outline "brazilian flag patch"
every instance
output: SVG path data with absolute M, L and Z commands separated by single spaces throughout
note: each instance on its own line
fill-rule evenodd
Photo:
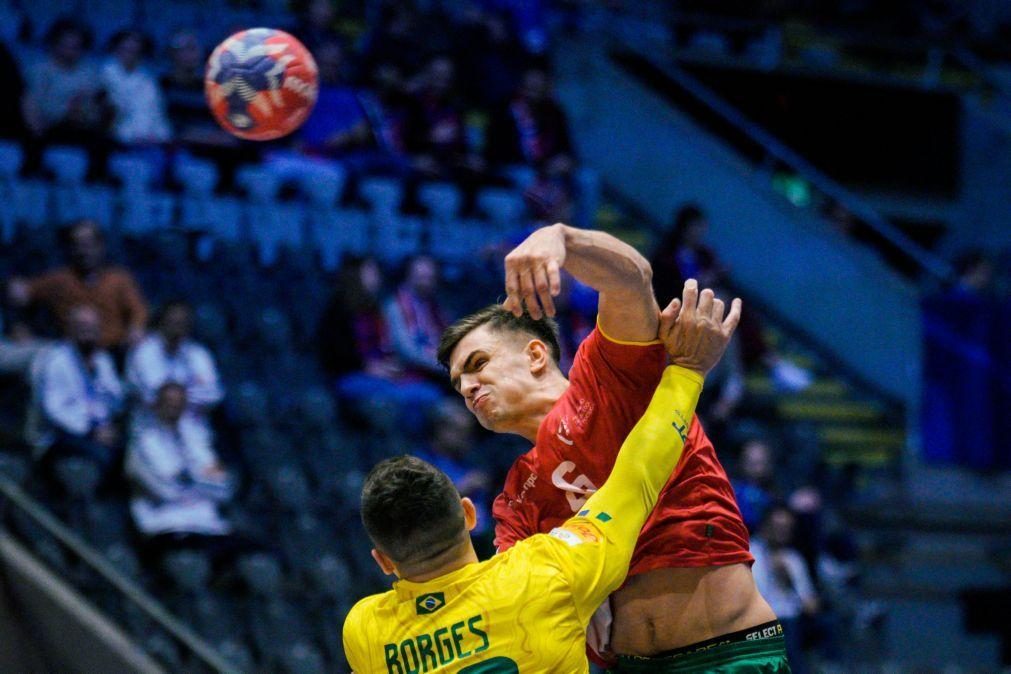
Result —
M 416 611 L 418 615 L 424 615 L 434 613 L 445 605 L 444 593 L 439 592 L 422 595 L 416 598 Z

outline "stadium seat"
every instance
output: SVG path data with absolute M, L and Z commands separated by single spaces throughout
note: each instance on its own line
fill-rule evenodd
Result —
M 523 165 L 515 165 L 504 168 L 503 172 L 520 191 L 525 190 L 531 186 L 535 181 L 537 176 L 536 170 L 529 166 Z
M 424 227 L 424 223 L 420 217 L 402 215 L 396 212 L 387 212 L 379 210 L 373 212 L 372 217 L 375 236 L 373 250 L 386 264 L 395 265 L 412 256 L 421 252 L 421 240 Z
M 240 640 L 234 638 L 231 638 L 218 642 L 217 647 L 218 653 L 228 662 L 241 672 L 251 672 L 255 670 L 255 662 L 250 651 Z
M 100 480 L 100 470 L 94 462 L 80 457 L 71 456 L 66 458 L 59 459 L 55 462 L 54 471 L 57 480 L 60 484 L 72 498 L 85 500 L 93 498 L 96 489 Z
M 326 554 L 313 561 L 310 570 L 310 575 L 316 588 L 320 594 L 332 600 L 338 600 L 348 596 L 352 585 L 352 577 L 350 569 L 344 560 L 334 554 Z
M 110 187 L 99 185 L 63 185 L 57 184 L 52 188 L 53 214 L 57 221 L 64 222 L 86 217 L 94 219 L 102 224 L 114 222 L 115 210 L 115 194 Z
M 122 214 L 120 222 L 120 230 L 125 234 L 137 235 L 172 227 L 175 220 L 175 198 L 170 194 L 163 192 L 135 192 L 124 194 L 122 200 Z
M 195 550 L 184 549 L 169 552 L 164 555 L 162 565 L 165 572 L 178 588 L 185 592 L 197 593 L 204 590 L 207 586 L 211 573 L 211 564 L 206 554 Z
M 15 182 L 12 186 L 11 210 L 16 223 L 25 225 L 29 228 L 37 230 L 48 226 L 51 221 L 49 210 L 49 199 L 52 189 L 51 184 L 45 181 L 35 180 L 21 180 Z
M 173 174 L 175 179 L 182 187 L 185 194 L 191 196 L 207 196 L 213 193 L 217 186 L 219 178 L 218 170 L 214 163 L 208 160 L 196 158 L 186 155 L 180 155 L 175 161 L 173 168 Z
M 194 311 L 194 330 L 198 339 L 214 347 L 220 345 L 229 338 L 227 318 L 219 305 L 207 301 L 197 306 Z
M 304 241 L 305 209 L 302 204 L 294 203 L 280 204 L 253 200 L 246 204 L 246 216 L 252 239 L 255 243 L 261 264 L 271 267 L 277 260 L 282 248 L 297 248 L 302 246 Z
M 236 174 L 236 182 L 246 193 L 251 201 L 260 204 L 275 201 L 281 186 L 281 180 L 279 175 L 265 167 L 257 165 L 247 165 L 238 170 Z
M 257 321 L 257 340 L 270 351 L 280 351 L 291 348 L 291 326 L 284 312 L 274 307 L 268 307 L 259 313 Z
M 459 188 L 450 183 L 426 183 L 419 188 L 418 197 L 420 202 L 428 211 L 432 219 L 441 222 L 451 222 L 456 220 L 460 212 L 462 197 Z
M 479 208 L 491 221 L 499 226 L 512 227 L 522 220 L 525 208 L 521 194 L 514 190 L 499 188 L 487 188 L 478 193 L 477 202 Z
M 141 565 L 136 555 L 130 546 L 124 541 L 120 541 L 109 544 L 105 549 L 105 557 L 120 573 L 132 579 L 136 579 L 140 577 L 141 571 Z
M 313 386 L 301 392 L 300 405 L 301 419 L 307 428 L 313 430 L 324 430 L 333 426 L 336 414 L 334 399 L 328 390 L 320 386 Z
M 18 175 L 23 164 L 24 154 L 21 146 L 15 143 L 3 140 L 0 144 L 0 180 L 7 181 L 14 180 Z
M 254 553 L 242 557 L 238 563 L 239 573 L 253 594 L 263 597 L 279 595 L 283 576 L 281 567 L 277 559 L 271 555 L 264 553 Z
M 0 452 L 0 474 L 16 483 L 22 483 L 26 478 L 30 471 L 30 465 L 27 457 L 9 452 Z
M 394 213 L 399 209 L 403 196 L 403 188 L 400 182 L 394 179 L 377 177 L 364 179 L 359 186 L 359 195 L 369 206 L 373 212 L 388 213 Z
M 429 224 L 429 252 L 437 258 L 446 262 L 458 262 L 461 258 L 472 259 L 480 253 L 482 249 L 496 242 L 496 231 L 486 222 L 469 219 L 465 220 L 445 221 L 434 220 Z
M 299 175 L 297 180 L 301 193 L 305 195 L 311 205 L 315 208 L 329 209 L 335 207 L 343 191 L 346 180 L 346 170 L 338 164 L 311 163 L 304 166 Z
M 367 214 L 358 210 L 339 210 L 310 212 L 308 222 L 312 244 L 318 253 L 324 270 L 332 272 L 338 269 L 344 255 L 349 254 L 361 255 L 369 250 L 370 235 L 369 237 L 370 225 Z
M 296 465 L 283 465 L 278 467 L 271 477 L 271 488 L 274 498 L 281 507 L 290 512 L 302 512 L 308 509 L 310 501 L 310 492 L 308 484 L 301 470 Z
M 111 156 L 108 161 L 109 172 L 119 180 L 123 186 L 124 191 L 133 192 L 147 190 L 155 179 L 157 171 L 148 159 L 141 155 L 125 153 L 119 153 Z
M 233 395 L 229 396 L 235 421 L 242 426 L 255 426 L 261 423 L 266 419 L 269 408 L 269 403 L 266 393 L 258 383 L 250 381 L 240 383 Z
M 313 646 L 303 641 L 298 641 L 290 646 L 282 657 L 283 671 L 289 674 L 324 674 L 327 670 L 323 655 Z
M 82 148 L 67 146 L 53 146 L 43 152 L 43 166 L 52 173 L 59 184 L 68 185 L 79 185 L 83 183 L 88 170 L 89 160 L 87 152 Z

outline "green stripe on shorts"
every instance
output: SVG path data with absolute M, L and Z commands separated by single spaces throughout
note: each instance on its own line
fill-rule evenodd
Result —
M 753 641 L 745 641 L 715 646 L 703 651 L 662 658 L 643 658 L 631 656 L 619 656 L 617 667 L 611 670 L 612 674 L 638 673 L 643 674 L 679 674 L 703 672 L 717 674 L 789 674 L 791 670 L 787 659 L 784 637 L 779 636 Z

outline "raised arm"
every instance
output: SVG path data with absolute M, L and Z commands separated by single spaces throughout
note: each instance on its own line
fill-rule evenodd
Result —
M 735 300 L 729 315 L 724 320 L 724 305 L 708 289 L 699 295 L 695 281 L 690 279 L 685 286 L 683 306 L 676 299 L 663 311 L 660 332 L 674 364 L 667 368 L 647 410 L 623 443 L 613 470 L 604 486 L 593 495 L 578 514 L 552 534 L 569 545 L 561 549 L 571 565 L 573 595 L 587 622 L 599 605 L 624 579 L 640 531 L 680 459 L 690 423 L 702 386 L 703 376 L 718 362 L 729 341 L 740 317 L 740 300 Z
M 564 268 L 576 278 L 599 292 L 598 320 L 602 331 L 613 340 L 632 342 L 648 342 L 657 338 L 659 309 L 653 293 L 651 268 L 647 260 L 631 246 L 606 233 L 555 224 L 535 231 L 505 257 L 505 284 L 508 295 L 504 306 L 518 316 L 525 304 L 533 319 L 556 314 L 553 299 L 560 291 L 560 269 Z

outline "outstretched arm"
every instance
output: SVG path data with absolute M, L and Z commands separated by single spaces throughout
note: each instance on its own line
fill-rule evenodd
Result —
M 631 246 L 604 232 L 579 229 L 559 223 L 536 231 L 505 257 L 505 282 L 508 295 L 504 306 L 517 315 L 521 315 L 524 303 L 533 318 L 556 314 L 553 299 L 560 291 L 560 269 L 564 268 L 576 278 L 599 292 L 598 320 L 602 331 L 614 340 L 632 342 L 647 342 L 657 339 L 659 308 L 653 294 L 651 269 L 647 260 Z

